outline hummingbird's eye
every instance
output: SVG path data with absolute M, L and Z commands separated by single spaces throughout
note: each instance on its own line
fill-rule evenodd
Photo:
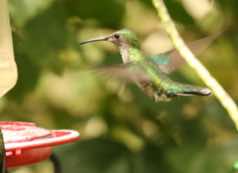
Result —
M 120 37 L 120 35 L 118 34 L 114 34 L 114 37 L 117 39 L 121 38 Z

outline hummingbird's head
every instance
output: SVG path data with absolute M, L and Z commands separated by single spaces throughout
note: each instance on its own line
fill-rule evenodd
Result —
M 122 46 L 126 46 L 139 48 L 139 42 L 136 35 L 131 31 L 127 29 L 124 29 L 117 31 L 107 36 L 100 37 L 81 42 L 80 45 L 81 45 L 94 42 L 101 41 L 109 41 L 120 47 Z

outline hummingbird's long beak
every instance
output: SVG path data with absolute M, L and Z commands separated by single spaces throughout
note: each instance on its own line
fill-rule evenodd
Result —
M 111 35 L 110 36 L 106 36 L 100 37 L 93 39 L 88 40 L 78 43 L 81 45 L 82 45 L 95 42 L 100 41 L 106 41 L 110 39 Z

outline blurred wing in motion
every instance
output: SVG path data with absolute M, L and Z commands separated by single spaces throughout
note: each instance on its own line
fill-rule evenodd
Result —
M 126 63 L 128 64 L 122 64 L 114 65 L 99 67 L 95 68 L 96 72 L 99 74 L 104 75 L 102 76 L 116 77 L 120 79 L 124 80 L 128 82 L 144 81 L 148 81 L 149 80 L 148 76 L 139 69 L 135 64 L 131 63 Z
M 184 60 L 176 49 L 171 50 L 163 54 L 153 56 L 149 57 L 148 58 L 152 59 L 154 62 L 158 64 L 159 69 L 165 73 L 170 73 L 176 70 L 182 65 L 186 63 L 185 60 Z M 210 44 L 222 33 L 220 32 L 210 36 L 206 37 L 201 39 L 187 44 L 188 46 L 195 55 L 200 55 L 203 51 L 207 49 Z
M 159 65 L 166 65 L 170 63 L 170 57 L 169 53 L 162 53 L 164 54 L 155 55 L 148 57 L 150 59 L 155 63 Z

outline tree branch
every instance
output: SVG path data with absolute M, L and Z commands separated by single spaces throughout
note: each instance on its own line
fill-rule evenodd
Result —
M 193 54 L 186 45 L 180 36 L 168 12 L 163 0 L 152 0 L 154 5 L 157 10 L 159 16 L 166 31 L 170 37 L 175 47 L 190 66 L 195 70 L 198 75 L 204 82 L 208 87 L 210 87 L 214 94 L 229 114 L 230 118 L 231 118 L 235 125 L 237 130 L 238 130 L 238 111 L 236 103 L 233 100 L 229 95 L 223 88 L 209 72 L 202 64 Z
M 0 0 L 0 97 L 2 96 L 14 86 L 17 80 L 17 70 L 16 65 L 14 60 L 14 56 L 12 40 L 10 24 L 9 19 L 9 15 L 7 5 L 7 0 Z

